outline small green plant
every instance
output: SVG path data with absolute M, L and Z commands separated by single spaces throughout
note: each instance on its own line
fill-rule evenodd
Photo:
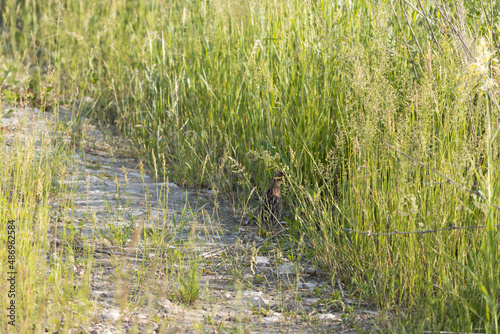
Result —
M 186 257 L 175 251 L 172 255 L 167 258 L 167 273 L 166 277 L 168 280 L 167 284 L 168 288 L 167 294 L 168 298 L 189 305 L 198 299 L 200 292 L 199 279 L 200 281 L 199 257 L 195 255 Z

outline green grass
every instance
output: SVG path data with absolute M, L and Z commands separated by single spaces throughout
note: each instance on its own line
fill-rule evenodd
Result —
M 54 144 L 49 135 L 48 128 L 37 130 L 34 126 L 20 125 L 21 129 L 13 139 L 6 141 L 4 134 L 0 139 L 0 153 L 2 157 L 0 172 L 0 206 L 2 246 L 0 250 L 1 267 L 0 272 L 3 278 L 11 277 L 10 272 L 15 272 L 15 281 L 14 297 L 7 294 L 11 287 L 4 281 L 1 285 L 0 307 L 7 309 L 11 300 L 15 300 L 15 317 L 14 326 L 8 323 L 7 312 L 2 312 L 4 318 L 0 322 L 0 331 L 4 333 L 48 332 L 66 331 L 70 328 L 87 327 L 92 304 L 89 298 L 89 278 L 92 261 L 92 252 L 86 252 L 77 256 L 71 246 L 72 238 L 70 233 L 55 230 L 56 213 L 48 203 L 59 195 L 62 206 L 70 205 L 72 198 L 70 189 L 63 183 L 68 164 L 68 148 L 63 144 Z M 49 233 L 61 241 L 61 247 L 55 247 L 48 239 Z M 7 231 L 15 231 L 15 239 L 7 238 Z M 8 221 L 12 221 L 13 229 L 8 229 Z M 7 245 L 13 246 L 11 253 Z M 11 259 L 9 255 L 14 254 L 15 258 Z M 42 320 L 34 321 L 35 317 Z
M 495 104 L 498 92 L 497 86 L 489 87 L 489 97 L 482 88 L 487 77 L 498 83 L 498 64 L 490 61 L 482 75 L 473 75 L 470 67 L 479 51 L 476 36 L 486 38 L 486 48 L 498 52 L 498 8 L 468 2 L 462 7 L 450 2 L 390 1 L 331 2 L 323 1 L 206 1 L 136 2 L 95 0 L 84 2 L 41 1 L 18 4 L 4 2 L 0 84 L 6 98 L 14 100 L 24 93 L 18 88 L 24 84 L 31 88 L 34 100 L 43 108 L 56 108 L 61 103 L 81 102 L 87 95 L 94 99 L 93 117 L 115 123 L 123 135 L 130 137 L 151 168 L 155 157 L 166 157 L 166 174 L 188 186 L 219 188 L 242 206 L 253 188 L 262 193 L 273 170 L 281 168 L 291 175 L 285 201 L 296 233 L 305 234 L 318 262 L 350 286 L 350 293 L 366 299 L 398 320 L 384 325 L 396 332 L 422 330 L 498 333 L 498 270 L 497 211 L 493 209 L 498 191 L 498 138 L 494 136 L 500 114 Z M 451 223 L 457 226 L 488 225 L 486 229 L 459 230 L 421 235 L 368 236 L 346 233 L 341 227 L 374 232 L 411 231 L 444 228 Z M 444 182 L 439 176 L 390 149 L 383 140 L 469 188 L 480 189 L 485 195 L 486 201 Z M 427 12 L 428 21 L 416 12 Z

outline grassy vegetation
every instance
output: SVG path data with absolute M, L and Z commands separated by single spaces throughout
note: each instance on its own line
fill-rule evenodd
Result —
M 4 333 L 21 332 L 64 332 L 73 327 L 87 326 L 91 308 L 89 297 L 89 277 L 92 260 L 92 253 L 86 252 L 78 257 L 70 246 L 73 242 L 73 235 L 68 231 L 58 231 L 54 224 L 57 214 L 49 204 L 49 199 L 64 194 L 60 200 L 63 207 L 71 205 L 72 197 L 64 195 L 72 193 L 63 182 L 66 175 L 68 160 L 67 147 L 63 144 L 53 145 L 47 128 L 36 128 L 21 124 L 17 134 L 7 140 L 3 134 L 0 140 L 0 154 L 2 158 L 0 164 L 0 205 L 2 246 L 0 250 L 0 273 L 4 279 L 1 285 L 2 296 L 0 306 L 6 310 L 10 305 L 11 300 L 15 301 L 15 327 L 8 323 L 12 319 L 7 317 L 8 312 L 3 312 L 3 318 L 0 322 L 0 331 Z M 57 247 L 49 241 L 48 234 L 58 237 L 61 242 L 61 247 Z M 7 283 L 6 278 L 14 279 Z
M 56 108 L 61 103 L 81 102 L 88 95 L 94 100 L 93 116 L 116 124 L 122 133 L 132 139 L 151 167 L 155 157 L 166 157 L 168 175 L 189 186 L 217 187 L 242 205 L 254 189 L 262 191 L 273 170 L 281 168 L 290 174 L 286 202 L 293 228 L 299 236 L 304 233 L 316 259 L 337 277 L 350 284 L 350 293 L 362 297 L 394 316 L 386 326 L 396 331 L 436 330 L 498 333 L 499 278 L 497 229 L 498 181 L 498 66 L 494 59 L 498 51 L 498 6 L 492 2 L 404 1 L 251 1 L 223 0 L 205 1 L 137 2 L 92 0 L 86 2 L 32 1 L 4 3 L 0 84 L 6 99 L 16 99 L 27 93 L 43 108 Z M 450 226 L 488 225 L 486 229 L 466 229 L 435 233 L 375 237 L 348 233 L 340 228 L 377 232 L 432 230 Z M 447 183 L 435 173 L 391 149 L 384 141 L 471 189 L 480 190 L 484 198 Z M 19 89 L 24 84 L 31 90 Z

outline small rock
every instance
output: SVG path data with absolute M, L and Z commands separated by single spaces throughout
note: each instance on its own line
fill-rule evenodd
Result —
M 250 302 L 253 307 L 261 308 L 265 308 L 265 309 L 269 308 L 269 301 L 261 297 L 253 297 Z
M 109 328 L 104 328 L 102 332 L 100 333 L 107 334 L 113 334 L 113 331 Z
M 280 312 L 274 312 L 273 315 L 277 317 L 281 320 L 284 320 L 284 317 L 282 313 Z
M 304 301 L 305 304 L 308 305 L 312 305 L 317 303 L 321 299 L 317 298 L 305 298 Z
M 139 324 L 144 324 L 149 322 L 149 320 L 147 315 L 142 313 L 139 313 L 137 316 L 137 320 Z
M 278 266 L 278 273 L 281 274 L 287 275 L 295 273 L 295 266 L 294 264 L 289 262 L 286 262 Z
M 140 210 L 134 210 L 134 211 L 129 213 L 129 217 L 130 216 L 135 219 L 140 218 L 144 213 L 142 209 Z
M 305 287 L 310 288 L 308 289 L 313 289 L 317 287 L 318 285 L 317 283 L 311 282 L 308 282 L 304 283 Z
M 262 265 L 268 265 L 270 263 L 269 258 L 262 256 L 256 256 L 255 261 L 257 264 Z
M 243 296 L 248 297 L 259 297 L 263 295 L 262 291 L 243 291 Z
M 92 292 L 93 298 L 100 300 L 103 298 L 107 297 L 107 293 L 103 291 L 97 290 L 93 290 Z
M 261 321 L 264 323 L 272 323 L 279 322 L 279 318 L 276 316 L 268 316 L 270 317 L 265 317 L 261 318 Z
M 177 314 L 178 312 L 177 308 L 170 300 L 166 299 L 158 303 L 163 307 L 163 311 L 164 311 L 171 314 Z
M 102 314 L 103 318 L 104 318 L 111 321 L 117 321 L 120 317 L 120 313 L 118 309 L 111 309 Z
M 325 314 L 320 314 L 318 317 L 318 319 L 322 320 L 337 321 L 341 321 L 341 316 L 338 314 L 327 313 Z
M 158 183 L 158 186 L 163 187 L 163 186 L 167 186 L 171 188 L 179 188 L 179 186 L 172 182 L 165 182 L 161 183 Z
M 305 272 L 310 275 L 317 275 L 318 271 L 317 268 L 316 268 L 312 266 L 308 266 Z

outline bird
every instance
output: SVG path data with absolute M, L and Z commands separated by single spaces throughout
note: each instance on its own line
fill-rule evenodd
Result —
M 274 173 L 269 185 L 262 199 L 260 214 L 260 218 L 261 223 L 271 229 L 275 223 L 279 224 L 282 214 L 282 209 L 281 184 L 286 175 L 283 171 L 278 171 Z

